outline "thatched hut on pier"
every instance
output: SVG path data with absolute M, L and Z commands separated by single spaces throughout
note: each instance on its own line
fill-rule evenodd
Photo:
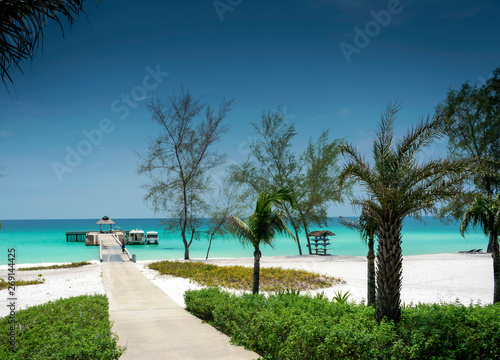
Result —
M 112 232 L 112 225 L 116 223 L 108 217 L 106 216 L 103 217 L 103 218 L 99 220 L 96 224 L 99 224 L 100 226 L 100 230 L 101 234 L 103 232 L 101 227 L 103 223 L 104 224 L 109 224 L 110 226 L 110 230 L 108 231 Z

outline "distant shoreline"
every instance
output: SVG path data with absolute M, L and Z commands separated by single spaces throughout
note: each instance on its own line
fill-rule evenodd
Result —
M 98 230 L 100 226 L 95 224 L 97 220 L 77 219 L 79 220 L 32 220 L 4 221 L 0 234 L 0 254 L 6 254 L 9 248 L 16 247 L 16 262 L 25 264 L 73 262 L 99 260 L 98 248 L 87 246 L 81 242 L 76 243 L 66 242 L 66 231 Z M 481 232 L 472 233 L 465 238 L 460 237 L 456 224 L 446 225 L 432 218 L 426 218 L 426 224 L 410 219 L 404 223 L 402 249 L 404 255 L 439 254 L 482 248 L 486 248 L 488 240 Z M 130 245 L 129 250 L 136 255 L 138 260 L 150 260 L 167 258 L 175 259 L 184 257 L 184 250 L 180 235 L 174 232 L 165 232 L 158 219 L 115 219 L 117 227 L 125 229 L 139 228 L 145 231 L 158 231 L 160 239 L 159 245 Z M 327 253 L 344 256 L 366 256 L 367 248 L 356 232 L 339 225 L 335 220 L 322 227 L 311 227 L 311 230 L 328 229 L 337 235 L 330 238 L 331 245 Z M 244 248 L 240 242 L 229 237 L 218 237 L 211 243 L 210 258 L 232 258 L 251 257 L 253 253 L 251 246 Z M 276 237 L 274 250 L 267 246 L 261 249 L 264 256 L 293 256 L 299 254 L 298 247 L 293 239 L 282 237 Z M 189 250 L 191 258 L 205 258 L 208 246 L 208 239 L 194 240 Z M 303 254 L 308 254 L 307 242 L 304 233 L 300 232 L 300 241 Z M 201 225 L 200 230 L 205 230 L 206 223 Z

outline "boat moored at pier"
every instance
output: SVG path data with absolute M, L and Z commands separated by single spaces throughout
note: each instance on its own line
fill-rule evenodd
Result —
M 154 231 L 148 231 L 146 234 L 145 244 L 158 244 L 159 240 L 158 236 L 158 232 Z
M 141 245 L 145 244 L 145 235 L 144 231 L 139 229 L 135 229 L 130 231 L 128 237 L 127 244 L 132 245 L 137 244 Z

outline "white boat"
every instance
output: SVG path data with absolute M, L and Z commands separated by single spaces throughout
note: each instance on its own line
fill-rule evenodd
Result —
M 145 239 L 146 244 L 158 244 L 159 239 L 158 236 L 158 232 L 154 231 L 148 231 L 146 234 L 146 241 Z
M 131 230 L 129 233 L 128 242 L 126 243 L 131 244 L 141 244 L 141 245 L 145 244 L 145 236 L 144 231 L 139 229 L 134 229 L 136 230 Z

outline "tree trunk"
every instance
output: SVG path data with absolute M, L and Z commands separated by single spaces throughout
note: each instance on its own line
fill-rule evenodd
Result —
M 299 235 L 298 234 L 297 227 L 294 221 L 290 212 L 287 208 L 285 208 L 286 214 L 287 217 L 290 222 L 290 224 L 293 228 L 295 232 L 295 235 L 298 247 L 299 253 L 299 255 L 302 255 L 302 251 L 300 243 Z
M 498 234 L 493 233 L 494 238 L 492 255 L 493 259 L 494 286 L 494 298 L 493 303 L 497 303 L 500 302 L 500 254 L 498 238 Z M 492 234 L 490 232 L 490 240 Z
M 303 221 L 303 225 L 307 240 L 307 246 L 309 250 L 309 255 L 312 255 L 312 252 L 310 240 L 308 235 L 308 231 L 307 224 L 304 219 Z
M 209 252 L 210 252 L 212 240 L 214 235 L 212 234 L 211 234 L 209 242 L 209 245 L 207 250 L 206 259 L 207 260 L 209 256 Z
M 298 247 L 299 251 L 299 255 L 302 255 L 302 253 L 299 237 L 298 233 L 297 228 L 294 227 L 295 234 Z
M 389 213 L 384 214 L 379 224 L 380 233 L 378 246 L 377 261 L 376 314 L 376 318 L 379 323 L 385 318 L 392 320 L 398 324 L 401 315 L 400 304 L 400 297 L 402 278 L 402 262 L 401 235 L 402 221 L 397 217 Z
M 367 296 L 368 306 L 375 306 L 376 300 L 376 281 L 375 264 L 374 241 L 372 236 L 368 242 L 369 251 L 367 257 L 368 262 L 367 277 Z
M 495 239 L 495 235 L 492 233 L 490 233 L 489 240 L 487 248 L 487 253 L 491 253 L 493 252 L 493 248 Z M 496 239 L 497 241 L 498 244 L 498 239 Z
M 186 238 L 186 231 L 188 215 L 188 202 L 186 188 L 184 185 L 183 190 L 183 200 L 184 204 L 183 215 L 183 221 L 181 225 L 181 233 L 184 246 L 185 249 L 184 260 L 189 260 L 189 245 Z
M 181 233 L 182 239 L 184 246 L 185 252 L 184 256 L 184 260 L 189 260 L 189 246 L 186 238 L 185 227 L 183 227 Z
M 260 263 L 261 253 L 258 246 L 257 248 L 256 246 L 254 253 L 254 265 L 253 280 L 253 284 L 252 293 L 254 294 L 258 294 L 259 292 L 260 271 Z
M 183 239 L 185 250 L 184 256 L 184 260 L 189 260 L 189 248 L 186 240 L 184 239 Z

